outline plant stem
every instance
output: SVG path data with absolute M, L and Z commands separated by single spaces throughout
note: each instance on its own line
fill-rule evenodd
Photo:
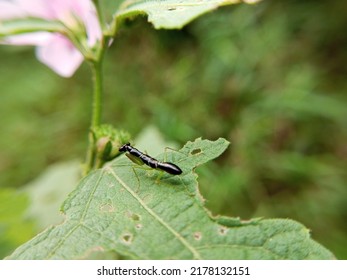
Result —
M 102 71 L 103 61 L 104 55 L 108 45 L 110 38 L 104 35 L 103 36 L 93 58 L 90 63 L 92 69 L 93 81 L 93 90 L 92 113 L 91 124 L 90 126 L 88 146 L 85 165 L 84 172 L 84 176 L 88 174 L 92 169 L 97 168 L 98 163 L 97 154 L 97 140 L 94 134 L 96 129 L 100 126 L 101 122 L 102 108 L 103 84 L 103 75 Z M 105 26 L 104 21 L 103 14 L 101 10 L 101 6 L 98 0 L 93 0 L 93 2 L 97 11 L 99 21 L 102 28 L 103 34 L 105 33 Z
M 93 95 L 92 116 L 91 129 L 93 129 L 99 126 L 101 121 L 101 114 L 102 110 L 101 105 L 103 90 L 102 68 L 102 58 L 97 62 L 93 62 L 92 64 L 93 76 L 93 82 L 94 86 Z
M 97 127 L 100 126 L 101 121 L 102 105 L 103 86 L 102 73 L 102 66 L 103 56 L 101 53 L 98 61 L 94 61 L 90 63 L 91 65 L 93 77 L 93 92 L 92 111 L 92 115 L 90 128 L 89 135 L 89 140 L 84 171 L 83 175 L 87 175 L 91 171 L 95 165 L 96 149 L 96 140 L 94 136 L 94 132 Z

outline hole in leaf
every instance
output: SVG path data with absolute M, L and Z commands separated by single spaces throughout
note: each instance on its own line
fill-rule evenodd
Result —
M 220 227 L 218 230 L 219 234 L 221 235 L 225 235 L 227 233 L 228 229 L 224 227 Z
M 136 214 L 133 213 L 130 218 L 135 221 L 139 221 L 140 220 L 140 216 Z
M 128 244 L 131 244 L 133 239 L 133 235 L 129 233 L 127 233 L 123 235 L 122 238 L 123 241 Z
M 201 240 L 202 236 L 201 232 L 195 232 L 193 235 L 194 239 L 198 241 Z
M 195 155 L 201 153 L 201 149 L 197 148 L 199 149 L 195 149 L 190 152 L 192 154 L 190 155 Z
M 141 224 L 137 224 L 136 223 L 135 228 L 139 230 L 140 229 L 142 229 L 143 225 Z
M 140 216 L 140 215 L 133 213 L 129 211 L 129 212 L 126 213 L 126 216 L 134 221 L 139 221 L 141 217 Z

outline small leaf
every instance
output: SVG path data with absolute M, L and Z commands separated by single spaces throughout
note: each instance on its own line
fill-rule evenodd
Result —
M 60 22 L 56 21 L 50 21 L 38 18 L 28 18 L 24 19 L 18 18 L 20 19 L 16 19 L 0 21 L 0 38 L 8 36 L 21 34 L 25 33 L 41 31 L 56 32 L 64 33 L 65 28 Z
M 152 0 L 148 1 L 142 0 L 134 0 L 132 1 L 123 1 L 122 5 L 119 6 L 115 16 L 119 20 L 137 15 L 144 14 L 148 15 L 148 21 L 152 23 L 156 29 L 163 28 L 170 29 L 181 28 L 185 25 L 199 16 L 215 9 L 220 6 L 239 3 L 241 0 L 204 0 L 198 1 L 192 0 L 188 1 L 174 0 Z
M 310 239 L 308 230 L 299 223 L 288 220 L 254 220 L 243 222 L 237 218 L 219 217 L 213 218 L 203 206 L 204 202 L 199 192 L 194 168 L 220 155 L 228 147 L 228 142 L 223 139 L 212 141 L 198 139 L 193 142 L 189 142 L 179 151 L 173 151 L 159 155 L 158 159 L 172 162 L 180 166 L 183 171 L 182 175 L 176 176 L 161 174 L 156 170 L 145 170 L 133 165 L 126 157 L 122 156 L 113 161 L 103 169 L 95 171 L 82 180 L 76 190 L 69 195 L 62 208 L 67 217 L 64 223 L 48 229 L 17 249 L 9 258 L 14 259 L 69 259 L 86 258 L 92 251 L 115 251 L 134 259 L 330 259 L 334 257 L 329 251 Z

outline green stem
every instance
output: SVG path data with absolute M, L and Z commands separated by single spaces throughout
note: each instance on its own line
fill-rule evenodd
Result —
M 92 111 L 92 115 L 89 136 L 89 141 L 88 146 L 85 166 L 84 175 L 88 174 L 95 166 L 96 150 L 96 140 L 94 136 L 94 132 L 97 127 L 101 125 L 102 101 L 103 90 L 102 71 L 102 65 L 103 55 L 101 54 L 98 61 L 91 62 L 91 65 L 93 77 L 93 92 Z
M 94 89 L 93 92 L 93 97 L 92 116 L 91 129 L 93 129 L 99 126 L 101 121 L 101 110 L 102 112 L 101 104 L 103 91 L 102 70 L 102 57 L 99 62 L 92 62 L 93 78 Z
M 97 168 L 99 164 L 97 157 L 97 148 L 96 144 L 97 140 L 94 134 L 96 129 L 100 126 L 101 122 L 102 108 L 103 84 L 103 75 L 102 70 L 104 54 L 109 42 L 109 38 L 103 35 L 103 36 L 93 58 L 89 61 L 92 69 L 93 79 L 93 92 L 92 111 L 92 115 L 90 128 L 89 135 L 89 140 L 84 171 L 84 175 L 87 175 L 92 169 Z M 97 11 L 98 17 L 104 33 L 105 26 L 100 4 L 98 0 L 93 0 L 95 6 Z

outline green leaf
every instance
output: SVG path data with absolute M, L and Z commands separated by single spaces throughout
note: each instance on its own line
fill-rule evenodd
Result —
M 37 18 L 27 18 L 23 19 L 20 18 L 16 19 L 0 21 L 0 38 L 8 36 L 21 34 L 25 33 L 43 31 L 54 32 L 58 32 L 63 33 L 66 28 L 60 22 L 56 21 L 51 21 L 43 19 Z
M 67 216 L 64 223 L 48 229 L 17 249 L 9 258 L 14 259 L 69 259 L 86 258 L 92 251 L 115 251 L 134 259 L 330 259 L 335 258 L 329 251 L 310 239 L 309 231 L 299 223 L 288 220 L 260 220 L 242 221 L 238 218 L 222 217 L 212 217 L 204 207 L 204 201 L 199 192 L 194 168 L 220 155 L 228 146 L 228 142 L 223 139 L 212 141 L 198 139 L 193 142 L 189 142 L 179 151 L 172 151 L 159 155 L 157 159 L 173 162 L 182 168 L 184 174 L 177 176 L 162 174 L 156 170 L 144 170 L 136 167 L 124 156 L 119 157 L 101 170 L 95 171 L 82 180 L 76 190 L 70 194 L 62 209 Z
M 15 189 L 2 187 L 0 190 L 0 258 L 2 258 L 8 254 L 13 251 L 13 249 L 34 236 L 35 232 L 35 227 L 33 221 L 28 219 L 25 214 L 29 203 L 29 197 L 24 193 Z
M 125 19 L 144 14 L 148 16 L 148 21 L 152 23 L 155 28 L 177 29 L 182 27 L 196 18 L 203 14 L 211 11 L 221 6 L 240 3 L 240 0 L 203 0 L 199 1 L 163 0 L 140 0 L 106 1 L 101 1 L 106 20 L 114 21 L 110 24 L 106 24 L 112 29 L 108 32 L 113 35 L 115 27 Z M 70 33 L 62 23 L 58 21 L 52 21 L 39 18 L 22 18 L 0 21 L 0 38 L 8 36 L 40 31 L 57 32 L 64 34 Z M 111 12 L 113 19 L 110 19 Z
M 21 188 L 27 195 L 29 198 L 30 203 L 26 211 L 26 216 L 31 219 L 35 220 L 37 227 L 41 230 L 45 229 L 48 226 L 62 222 L 63 218 L 57 210 L 66 198 L 68 194 L 72 191 L 79 179 L 81 169 L 79 161 L 75 160 L 74 161 L 62 162 L 51 165 L 45 170 L 42 173 L 39 177 Z
M 181 28 L 185 25 L 199 16 L 215 9 L 220 6 L 238 3 L 241 1 L 239 0 L 204 0 L 198 1 L 192 0 L 188 1 L 172 0 L 152 0 L 148 1 L 142 0 L 135 0 L 131 1 L 125 1 L 118 7 L 118 11 L 116 12 L 115 17 L 118 20 L 144 14 L 148 15 L 148 21 L 152 23 L 156 29 L 162 28 L 171 29 Z

